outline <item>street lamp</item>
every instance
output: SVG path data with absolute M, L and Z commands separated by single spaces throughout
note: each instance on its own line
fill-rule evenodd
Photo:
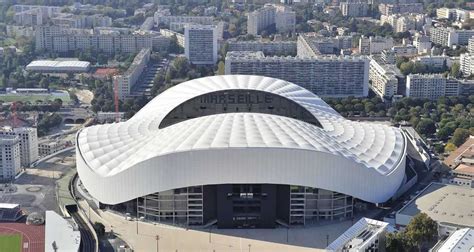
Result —
M 156 235 L 157 249 L 156 251 L 159 252 L 159 244 L 160 236 L 158 235 Z

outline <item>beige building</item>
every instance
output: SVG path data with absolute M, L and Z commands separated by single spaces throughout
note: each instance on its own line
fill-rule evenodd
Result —
M 113 77 L 114 85 L 114 90 L 116 86 L 119 89 L 116 91 L 120 100 L 122 100 L 130 95 L 133 87 L 138 81 L 140 76 L 143 72 L 148 62 L 150 57 L 151 51 L 150 49 L 142 49 L 136 56 L 130 66 L 124 74 L 115 76 Z
M 411 74 L 407 76 L 406 87 L 406 96 L 416 98 L 423 98 L 427 99 L 436 100 L 441 97 L 450 96 L 455 96 L 459 95 L 460 90 L 459 85 L 459 81 L 455 79 L 451 78 L 447 78 L 440 74 Z
M 385 98 L 389 98 L 397 94 L 398 88 L 398 78 L 397 78 L 400 74 L 398 70 L 394 65 L 388 65 L 382 64 L 372 57 L 370 61 L 369 74 L 369 87 L 379 96 L 383 99 Z
M 369 4 L 366 2 L 361 2 L 363 1 L 357 2 L 352 2 L 348 1 L 350 2 L 341 2 L 340 5 L 340 9 L 341 11 L 343 16 L 354 17 L 363 17 L 367 16 L 369 7 Z
M 254 11 L 247 14 L 247 34 L 258 35 L 266 28 L 271 25 L 275 24 L 276 30 L 281 33 L 286 32 L 294 32 L 296 23 L 296 13 L 288 7 L 279 5 L 267 4 L 264 7 Z

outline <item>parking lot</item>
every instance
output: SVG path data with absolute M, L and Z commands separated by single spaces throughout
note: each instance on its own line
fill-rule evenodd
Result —
M 4 190 L 0 191 L 0 202 L 7 203 L 15 203 L 19 204 L 26 214 L 37 212 L 44 214 L 45 210 L 51 210 L 59 212 L 56 196 L 56 180 L 62 177 L 64 174 L 75 166 L 74 152 L 65 153 L 60 155 L 40 164 L 35 168 L 28 168 L 12 185 L 8 185 L 11 190 Z M 4 188 L 6 186 L 1 184 L 0 187 Z

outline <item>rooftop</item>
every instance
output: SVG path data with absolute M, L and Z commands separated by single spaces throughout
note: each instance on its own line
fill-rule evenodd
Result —
M 463 157 L 474 157 L 474 136 L 472 136 L 465 140 L 467 141 L 454 151 L 452 151 L 448 157 L 444 160 L 444 164 L 449 167 L 451 168 L 455 168 L 459 163 Z
M 468 228 L 464 228 L 456 231 L 452 234 L 443 242 L 435 247 L 432 251 L 437 252 L 455 252 L 474 251 L 474 229 Z
M 428 214 L 432 219 L 438 222 L 445 222 L 461 226 L 474 226 L 474 211 L 473 207 L 474 197 L 474 188 L 471 188 L 448 184 L 434 183 L 430 183 L 420 194 L 401 209 L 397 214 L 413 216 L 421 212 Z
M 371 238 L 386 230 L 389 224 L 386 222 L 379 221 L 367 218 L 362 218 L 351 227 L 334 241 L 326 248 L 326 250 L 335 251 L 339 251 L 350 248 L 354 249 L 362 247 L 367 241 L 371 240 Z

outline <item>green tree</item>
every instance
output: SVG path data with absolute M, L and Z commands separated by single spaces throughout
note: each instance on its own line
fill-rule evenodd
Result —
M 450 75 L 455 78 L 457 78 L 461 77 L 460 64 L 458 62 L 454 62 L 452 66 L 450 71 Z
M 432 219 L 425 213 L 419 213 L 413 217 L 413 218 L 406 227 L 405 234 L 408 241 L 413 247 L 417 247 L 421 252 L 421 248 L 426 244 L 432 241 L 437 237 L 437 233 L 438 227 L 437 223 Z
M 93 227 L 98 237 L 101 237 L 105 235 L 105 227 L 102 223 L 98 222 L 95 222 L 93 225 Z
M 397 233 L 388 233 L 386 237 L 386 251 L 389 252 L 395 252 L 406 251 L 408 250 L 407 246 L 407 242 L 405 238 L 404 233 L 399 232 Z
M 469 136 L 470 134 L 469 130 L 460 128 L 459 128 L 455 130 L 453 136 L 451 140 L 454 145 L 459 147 L 459 146 L 463 144 Z
M 415 129 L 416 129 L 418 133 L 425 135 L 430 135 L 435 133 L 436 132 L 436 128 L 435 123 L 432 119 L 424 118 L 420 120 Z
M 224 75 L 225 73 L 225 63 L 222 61 L 221 60 L 218 64 L 218 75 Z
M 456 150 L 456 146 L 452 143 L 447 143 L 445 147 L 444 146 L 444 151 L 447 152 L 451 152 L 455 150 Z

